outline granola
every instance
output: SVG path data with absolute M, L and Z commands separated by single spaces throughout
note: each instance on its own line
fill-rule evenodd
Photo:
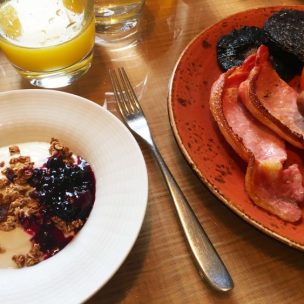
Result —
M 23 254 L 18 255 L 14 255 L 12 258 L 13 260 L 16 264 L 18 268 L 21 268 L 27 266 L 32 266 L 40 262 L 44 259 L 44 253 L 40 251 L 40 246 L 37 244 L 33 244 L 33 245 L 29 253 L 22 255 Z
M 31 177 L 32 173 L 33 165 L 29 157 L 19 156 L 11 159 L 8 167 L 5 167 L 1 172 L 5 177 L 0 179 L 0 230 L 7 231 L 14 229 L 18 226 L 19 219 L 21 215 L 30 215 L 37 212 L 38 207 L 38 203 L 30 197 L 30 193 L 35 189 L 27 184 L 27 180 Z M 14 155 L 20 152 L 19 148 L 15 146 L 9 148 L 10 154 Z

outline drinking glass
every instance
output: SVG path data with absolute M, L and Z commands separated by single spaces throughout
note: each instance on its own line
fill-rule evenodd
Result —
M 53 88 L 62 87 L 70 84 L 81 76 L 90 68 L 92 59 L 92 53 L 95 37 L 94 0 L 0 0 L 0 47 L 8 59 L 22 76 L 28 79 L 33 85 L 46 88 Z
M 137 26 L 145 0 L 95 0 L 95 8 L 96 28 L 97 32 L 104 34 L 113 35 L 124 35 L 131 31 Z

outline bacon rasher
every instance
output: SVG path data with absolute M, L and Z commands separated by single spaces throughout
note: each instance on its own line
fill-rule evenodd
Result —
M 255 204 L 286 221 L 291 222 L 295 222 L 301 219 L 302 215 L 302 210 L 298 207 L 298 202 L 302 202 L 304 198 L 304 190 L 302 184 L 302 176 L 296 164 L 284 169 L 284 164 L 287 159 L 287 155 L 284 141 L 253 117 L 243 104 L 239 96 L 239 87 L 248 77 L 255 64 L 255 55 L 251 55 L 240 67 L 230 69 L 225 73 L 221 74 L 218 80 L 212 85 L 210 100 L 210 108 L 214 118 L 226 140 L 233 148 L 248 164 L 245 179 L 245 187 L 249 196 Z
M 304 118 L 300 112 L 297 104 L 298 92 L 296 91 L 283 80 L 279 76 L 273 68 L 270 61 L 268 48 L 262 44 L 257 51 L 255 66 L 251 71 L 247 80 L 242 83 L 239 90 L 243 101 L 247 108 L 257 119 L 275 132 L 281 137 L 291 144 L 299 148 L 304 149 Z

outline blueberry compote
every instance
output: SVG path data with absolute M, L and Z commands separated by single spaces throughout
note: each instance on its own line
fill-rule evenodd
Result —
M 95 178 L 92 170 L 89 164 L 78 156 L 76 163 L 67 162 L 60 154 L 56 154 L 48 158 L 48 161 L 40 168 L 35 168 L 31 177 L 28 182 L 36 190 L 32 193 L 32 197 L 38 200 L 41 206 L 40 216 L 37 217 L 24 219 L 23 226 L 27 231 L 33 234 L 32 241 L 40 245 L 40 250 L 47 256 L 51 256 L 63 248 L 73 237 L 73 235 L 66 236 L 56 225 L 55 218 L 67 225 L 76 221 L 80 221 L 83 224 L 86 220 L 92 208 L 95 198 Z M 83 226 L 76 227 L 76 232 Z

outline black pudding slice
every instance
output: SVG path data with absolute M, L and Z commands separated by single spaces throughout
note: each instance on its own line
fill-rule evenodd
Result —
M 294 10 L 283 10 L 273 14 L 266 22 L 264 26 L 264 31 L 268 38 L 268 44 L 272 58 L 272 62 L 274 67 L 283 80 L 288 81 L 295 75 L 300 73 L 303 65 L 304 59 L 304 11 Z
M 269 41 L 268 45 L 271 56 L 271 60 L 272 64 L 273 67 L 282 79 L 286 81 L 290 81 L 294 76 L 300 74 L 303 66 L 303 63 L 294 55 L 283 50 L 279 48 L 275 45 L 270 42 Z
M 283 80 L 288 81 L 292 79 L 296 75 L 300 73 L 303 65 L 295 53 L 288 52 L 286 47 L 283 47 L 274 40 L 269 30 L 269 26 L 272 22 L 267 21 L 265 25 L 264 29 L 252 26 L 245 26 L 239 29 L 234 30 L 228 34 L 220 38 L 217 44 L 217 61 L 222 70 L 226 71 L 233 67 L 240 66 L 248 55 L 253 54 L 262 43 L 268 46 L 271 56 L 272 66 Z M 284 31 L 282 27 L 280 31 Z
M 264 29 L 267 33 L 271 42 L 278 48 L 296 56 L 301 62 L 304 62 L 304 11 L 294 10 L 282 10 L 275 13 L 265 22 Z
M 265 43 L 265 35 L 264 30 L 257 27 L 251 26 L 245 26 L 241 28 L 234 30 L 230 33 L 220 38 L 217 44 L 217 58 L 219 66 L 225 71 L 233 67 L 241 65 L 246 57 L 250 54 L 255 52 L 260 45 Z
M 49 216 L 57 216 L 66 221 L 70 222 L 77 219 L 86 220 L 92 208 L 95 198 L 95 178 L 92 170 L 89 164 L 85 161 L 79 158 L 77 164 L 66 164 L 60 156 L 54 156 L 49 158 L 46 164 L 41 168 L 35 169 L 29 182 L 36 190 L 34 194 L 40 202 L 44 213 Z

